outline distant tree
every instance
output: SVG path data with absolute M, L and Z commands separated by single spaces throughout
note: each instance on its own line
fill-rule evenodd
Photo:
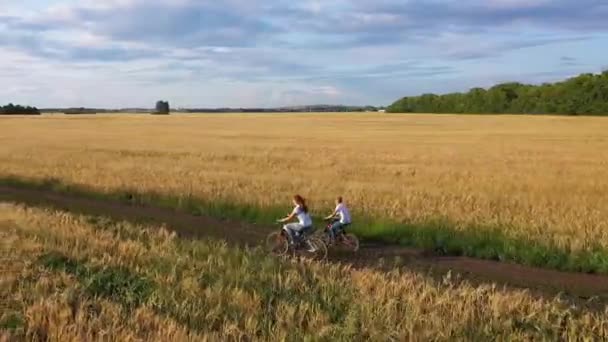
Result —
M 68 108 L 64 110 L 63 109 L 64 114 L 70 115 L 83 114 L 97 114 L 97 110 L 94 109 L 90 109 L 82 107 L 77 107 L 79 108 Z
M 168 114 L 170 113 L 170 109 L 169 102 L 165 101 L 159 101 L 156 103 L 155 112 L 154 114 Z
M 8 105 L 0 107 L 0 115 L 40 115 L 40 111 L 35 107 L 31 107 L 29 106 L 25 107 L 20 105 L 15 105 L 11 103 L 8 104 Z

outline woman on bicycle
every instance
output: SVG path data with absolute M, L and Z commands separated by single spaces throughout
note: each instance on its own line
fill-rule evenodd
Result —
M 351 224 L 351 216 L 349 211 L 344 202 L 342 196 L 336 198 L 336 207 L 333 213 L 325 218 L 325 220 L 336 220 L 332 223 L 330 231 L 331 241 L 333 244 L 337 235 L 347 226 Z
M 288 234 L 291 245 L 295 244 L 296 240 L 299 242 L 300 237 L 312 228 L 312 219 L 308 212 L 308 208 L 304 198 L 299 195 L 294 195 L 293 200 L 294 208 L 290 214 L 290 215 L 277 221 L 281 223 L 286 223 L 283 227 L 283 228 Z M 298 222 L 288 223 L 287 222 L 288 222 L 297 217 Z M 314 252 L 313 246 L 309 246 L 309 251 Z

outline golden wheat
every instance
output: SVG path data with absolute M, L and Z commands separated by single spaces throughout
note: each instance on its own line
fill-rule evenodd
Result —
M 262 256 L 256 252 L 231 249 L 218 242 L 184 241 L 160 227 L 142 226 L 71 214 L 0 203 L 0 234 L 3 242 L 0 257 L 14 262 L 6 263 L 10 269 L 0 275 L 0 297 L 8 306 L 0 318 L 3 325 L 13 316 L 19 323 L 0 331 L 0 338 L 59 341 L 102 340 L 106 341 L 231 340 L 411 340 L 415 341 L 486 340 L 576 340 L 605 338 L 608 331 L 607 312 L 593 312 L 570 306 L 558 299 L 538 299 L 526 291 L 502 289 L 487 285 L 475 287 L 466 283 L 439 283 L 420 274 L 396 271 L 390 274 L 310 263 L 284 263 Z M 138 305 L 128 306 L 130 296 L 137 296 L 139 289 L 129 285 L 130 292 L 122 296 L 114 274 L 131 279 L 148 279 L 148 286 L 152 289 Z M 94 270 L 101 270 L 105 281 L 96 295 L 90 293 L 95 281 Z M 46 264 L 40 262 L 47 255 L 61 256 Z M 88 273 L 75 271 L 78 264 L 89 269 Z M 121 268 L 129 270 L 130 276 L 118 272 Z M 104 292 L 109 285 L 113 292 Z
M 316 213 L 327 211 L 334 196 L 343 194 L 357 212 L 416 223 L 439 217 L 449 219 L 460 228 L 473 224 L 502 225 L 507 235 L 527 238 L 579 250 L 596 242 L 608 248 L 608 177 L 608 121 L 602 118 L 506 116 L 460 116 L 319 114 L 315 115 L 212 115 L 157 117 L 149 116 L 45 116 L 37 118 L 0 118 L 0 176 L 15 175 L 39 179 L 51 177 L 105 191 L 129 188 L 144 192 L 152 191 L 167 194 L 266 206 L 288 203 L 293 192 L 309 197 Z

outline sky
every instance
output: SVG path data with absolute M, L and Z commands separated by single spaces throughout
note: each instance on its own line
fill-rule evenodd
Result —
M 539 83 L 559 80 L 585 72 L 600 72 L 608 67 L 608 0 L 226 0 L 0 0 L 0 103 L 10 102 L 41 107 L 79 106 L 113 108 L 134 107 L 153 107 L 157 100 L 168 100 L 173 107 L 268 107 L 315 104 L 387 105 L 404 96 L 462 91 L 478 86 L 487 87 L 497 83 L 513 81 Z

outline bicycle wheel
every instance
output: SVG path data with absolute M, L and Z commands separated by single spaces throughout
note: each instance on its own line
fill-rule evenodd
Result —
M 342 245 L 350 251 L 354 252 L 358 251 L 360 247 L 360 243 L 358 238 L 353 234 L 344 234 L 342 238 Z
M 307 255 L 315 260 L 327 260 L 328 250 L 327 246 L 323 240 L 317 237 L 311 237 L 307 239 L 309 244 L 314 248 L 314 252 L 310 252 L 306 251 Z
M 324 231 L 318 231 L 312 236 L 320 240 L 327 245 L 329 245 L 330 241 L 330 237 L 328 233 Z
M 266 240 L 266 247 L 267 251 L 275 255 L 284 255 L 288 252 L 289 248 L 289 244 L 288 240 L 282 232 L 274 232 L 269 234 Z

